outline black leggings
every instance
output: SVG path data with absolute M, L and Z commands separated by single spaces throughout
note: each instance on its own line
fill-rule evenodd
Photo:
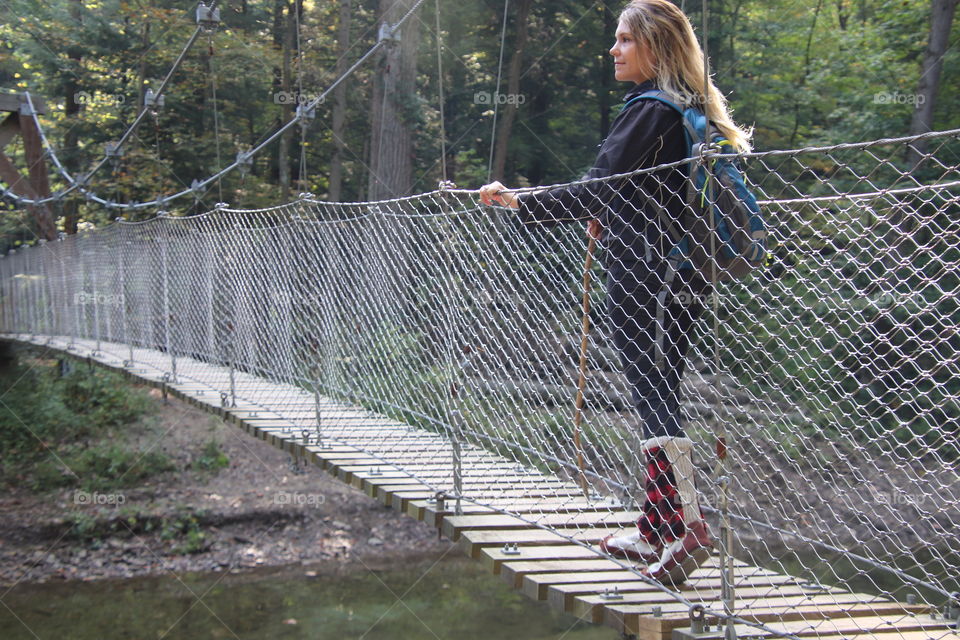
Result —
M 620 353 L 625 375 L 632 388 L 633 401 L 639 415 L 644 438 L 663 436 L 684 436 L 680 415 L 679 385 L 683 374 L 691 327 L 703 311 L 706 289 L 689 287 L 691 270 L 680 270 L 675 277 L 664 307 L 663 362 L 658 367 L 656 339 L 658 296 L 663 289 L 666 264 L 654 270 L 641 262 L 626 265 L 618 263 L 608 267 L 606 283 L 608 320 L 614 343 Z

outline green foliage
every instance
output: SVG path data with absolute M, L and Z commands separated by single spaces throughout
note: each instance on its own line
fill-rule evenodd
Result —
M 216 441 L 210 439 L 203 447 L 201 451 L 201 455 L 193 461 L 192 465 L 195 470 L 210 472 L 215 472 L 220 470 L 229 466 L 229 459 Z
M 0 455 L 5 460 L 11 460 L 34 457 L 57 445 L 72 443 L 82 438 L 99 433 L 108 428 L 128 424 L 143 415 L 150 409 L 152 402 L 145 392 L 126 385 L 120 376 L 103 370 L 78 367 L 61 378 L 56 361 L 42 359 L 28 354 L 19 361 L 0 372 L 0 385 L 7 390 L 0 403 Z
M 76 486 L 88 491 L 103 491 L 133 484 L 145 478 L 173 468 L 165 454 L 150 450 L 131 450 L 117 443 L 111 436 L 111 430 L 131 424 L 152 410 L 154 401 L 143 391 L 126 384 L 119 375 L 81 365 L 62 376 L 57 361 L 41 359 L 34 351 L 18 351 L 19 358 L 0 371 L 0 386 L 8 390 L 0 400 L 0 456 L 4 479 L 9 482 L 25 482 L 35 490 Z
M 163 520 L 160 530 L 160 536 L 162 540 L 174 542 L 174 551 L 184 555 L 202 552 L 209 546 L 207 535 L 203 530 L 200 521 L 203 513 L 196 513 L 189 510 L 181 510 L 177 514 Z

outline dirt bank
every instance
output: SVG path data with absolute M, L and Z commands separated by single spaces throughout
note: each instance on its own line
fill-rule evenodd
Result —
M 195 408 L 172 399 L 155 414 L 130 427 L 128 442 L 142 449 L 163 452 L 177 470 L 156 475 L 137 485 L 110 492 L 90 493 L 73 489 L 39 493 L 23 488 L 8 489 L 0 499 L 0 583 L 8 585 L 25 581 L 86 580 L 191 571 L 223 571 L 294 563 L 338 565 L 353 561 L 449 549 L 450 543 L 439 540 L 435 529 L 394 512 L 315 468 L 291 469 L 290 456 Z M 204 454 L 204 444 L 216 441 L 228 464 L 223 468 L 206 470 L 198 462 Z

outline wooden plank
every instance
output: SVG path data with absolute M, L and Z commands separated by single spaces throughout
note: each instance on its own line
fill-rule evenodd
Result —
M 845 615 L 875 615 L 904 613 L 904 605 L 863 594 L 844 593 L 823 595 L 808 595 L 795 586 L 784 585 L 773 589 L 760 587 L 748 588 L 738 588 L 735 611 L 745 619 L 763 623 L 779 621 L 812 619 L 816 616 L 825 617 L 841 617 Z M 640 617 L 655 619 L 654 624 L 647 620 L 635 625 L 648 631 L 659 623 L 658 631 L 668 637 L 674 628 L 689 626 L 689 606 L 669 594 L 635 593 L 623 595 L 617 600 L 612 600 L 600 594 L 574 597 L 565 611 L 598 624 L 605 623 L 605 609 L 612 605 L 619 606 L 642 603 L 647 606 L 646 612 L 631 614 Z M 701 599 L 684 594 L 690 601 L 698 602 L 722 612 L 721 590 L 715 589 L 715 596 L 708 596 L 706 591 Z M 753 601 L 766 601 L 769 607 L 757 606 L 739 600 L 742 591 L 744 595 L 756 593 L 760 596 Z M 715 625 L 719 621 L 714 617 L 708 617 L 707 623 Z M 918 613 L 923 611 L 921 606 L 913 610 Z M 631 625 L 629 621 L 624 623 L 628 629 Z M 654 612 L 654 607 L 658 607 L 659 615 Z
M 566 541 L 566 535 L 576 540 L 589 543 L 599 543 L 605 536 L 618 533 L 618 530 L 605 527 L 598 528 L 570 529 L 560 529 L 558 533 L 538 528 L 534 528 L 522 530 L 468 530 L 462 532 L 460 542 L 469 557 L 478 558 L 482 548 L 490 546 L 502 546 L 507 543 L 516 544 L 522 547 L 529 546 L 559 544 Z M 412 503 L 410 507 L 412 509 L 416 503 Z
M 615 570 L 587 570 L 559 572 L 533 573 L 524 576 L 522 590 L 528 597 L 537 600 L 545 600 L 548 596 L 548 589 L 556 585 L 586 585 L 607 582 L 617 582 L 624 583 L 644 580 L 636 573 L 618 566 Z M 714 555 L 702 570 L 713 569 L 717 567 L 717 559 Z M 681 592 L 694 589 L 692 585 L 683 585 L 679 588 Z M 696 584 L 696 577 L 692 583 Z
M 932 632 L 947 630 L 947 624 L 943 619 L 935 620 L 926 615 L 907 615 L 895 614 L 858 616 L 854 617 L 835 612 L 839 617 L 808 620 L 773 621 L 762 623 L 779 632 L 800 637 L 818 637 L 828 635 L 871 635 L 878 632 Z M 673 629 L 689 626 L 688 619 L 656 617 L 651 615 L 623 614 L 623 610 L 631 605 L 612 605 L 605 608 L 604 623 L 623 633 L 636 635 L 639 640 L 660 640 L 670 638 Z M 735 626 L 737 636 L 766 637 L 771 635 L 755 627 L 739 624 Z
M 491 494 L 481 491 L 482 488 L 464 491 L 462 498 L 476 502 L 490 502 L 494 499 L 533 498 L 545 500 L 557 497 L 572 497 L 580 495 L 580 490 L 574 486 L 569 488 L 549 488 L 539 489 L 532 487 L 528 489 L 502 490 Z M 385 504 L 389 505 L 401 512 L 406 512 L 407 506 L 411 500 L 425 500 L 435 495 L 435 491 L 428 490 L 424 491 L 406 490 L 402 491 L 384 491 L 380 493 Z M 544 516 L 543 510 L 537 509 L 530 512 L 539 518 Z M 565 514 L 553 512 L 548 515 L 561 516 Z
M 388 479 L 392 477 L 398 478 L 431 479 L 439 482 L 446 478 L 452 483 L 453 473 L 449 468 L 433 466 L 422 467 L 416 466 L 406 466 L 402 469 L 394 466 L 379 466 L 376 473 L 372 471 L 370 466 L 356 465 L 338 465 L 336 469 L 336 476 L 343 481 L 359 488 L 364 488 L 364 481 L 368 478 L 372 480 L 381 477 Z M 490 473 L 509 473 L 513 470 L 509 466 L 492 464 L 477 463 L 463 468 L 463 477 L 481 476 Z
M 458 541 L 462 531 L 481 529 L 489 530 L 496 529 L 524 529 L 539 526 L 562 527 L 582 526 L 586 528 L 609 524 L 612 528 L 634 523 L 642 515 L 638 512 L 609 512 L 574 514 L 547 514 L 527 521 L 515 517 L 502 515 L 494 516 L 453 516 L 444 518 L 442 525 L 443 535 L 454 541 Z
M 620 564 L 597 556 L 596 559 L 572 560 L 553 561 L 549 560 L 537 561 L 504 562 L 501 566 L 501 576 L 516 589 L 521 589 L 523 585 L 523 579 L 525 575 L 535 573 L 544 573 L 580 571 L 612 571 L 622 568 Z
M 358 464 L 354 461 L 328 464 L 328 471 L 346 482 L 351 482 L 353 474 L 357 472 L 369 472 L 373 468 L 385 472 L 406 472 L 408 476 L 414 474 L 418 477 L 427 477 L 440 474 L 451 473 L 450 466 L 436 463 L 402 465 L 404 466 L 385 464 L 379 461 L 374 461 L 374 463 Z M 485 462 L 475 462 L 463 465 L 463 473 L 467 475 L 493 473 L 498 471 L 503 472 L 509 472 L 511 467 L 500 464 Z
M 657 588 L 633 574 L 636 580 L 631 581 L 582 583 L 546 584 L 546 599 L 556 610 L 567 611 L 572 609 L 575 598 L 600 595 L 612 591 L 623 594 L 651 592 Z M 753 575 L 736 583 L 736 589 L 767 586 L 797 585 L 798 579 L 792 576 L 764 573 Z M 699 590 L 708 589 L 718 590 L 722 587 L 719 569 L 700 568 L 693 582 Z M 689 584 L 677 591 L 681 593 L 691 590 Z
M 541 485 L 512 483 L 506 476 L 502 483 L 492 482 L 462 482 L 461 487 L 462 495 L 473 500 L 481 498 L 486 502 L 506 501 L 515 498 L 526 498 L 531 501 L 541 500 L 545 505 L 543 511 L 548 508 L 550 498 L 573 500 L 581 495 L 579 488 L 574 485 L 565 485 L 557 483 L 545 483 Z M 407 513 L 411 500 L 417 501 L 426 508 L 426 499 L 431 498 L 437 492 L 423 487 L 428 483 L 436 487 L 442 487 L 448 494 L 454 491 L 452 479 L 428 478 L 419 475 L 398 481 L 387 479 L 381 484 L 371 481 L 376 486 L 370 488 L 369 494 L 389 504 L 388 497 L 392 495 L 402 497 L 392 505 L 403 513 Z M 428 492 L 421 497 L 410 494 L 420 490 Z
M 485 505 L 492 506 L 512 514 L 541 514 L 547 511 L 554 513 L 573 513 L 597 511 L 609 512 L 609 504 L 585 501 L 577 489 L 576 495 L 560 496 L 545 498 L 536 497 L 504 498 L 483 501 Z M 437 504 L 421 500 L 409 500 L 405 511 L 408 515 L 433 526 L 439 526 L 442 518 L 453 514 L 449 500 L 444 506 L 444 510 L 439 510 Z M 569 542 L 561 536 L 554 534 L 551 540 L 543 544 Z M 465 505 L 462 511 L 466 514 L 473 512 L 473 505 Z M 470 557 L 477 557 L 471 547 L 465 547 Z M 598 542 L 605 536 L 599 535 L 590 541 Z M 502 540 L 498 546 L 505 544 L 514 540 Z M 610 529 L 603 529 L 605 535 L 609 533 Z M 463 543 L 463 536 L 459 542 Z M 517 533 L 522 530 L 513 530 Z
M 502 565 L 506 562 L 567 560 L 574 559 L 598 559 L 599 550 L 588 548 L 574 544 L 567 544 L 518 548 L 516 553 L 495 547 L 486 547 L 481 551 L 480 558 L 486 566 L 490 568 L 495 575 L 500 575 Z

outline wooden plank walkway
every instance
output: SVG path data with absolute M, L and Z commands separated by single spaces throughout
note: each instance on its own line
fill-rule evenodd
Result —
M 235 372 L 236 406 L 229 406 L 230 375 L 224 367 L 184 357 L 177 357 L 178 381 L 171 381 L 171 357 L 159 351 L 135 348 L 130 363 L 128 345 L 105 343 L 61 337 L 0 334 L 0 339 L 48 347 L 78 359 L 113 369 L 219 416 L 252 435 L 319 467 L 385 504 L 434 526 L 522 593 L 562 611 L 643 640 L 662 640 L 689 626 L 690 604 L 701 604 L 709 610 L 722 611 L 720 573 L 715 556 L 675 593 L 646 581 L 626 565 L 602 556 L 595 545 L 607 534 L 631 528 L 639 513 L 626 511 L 613 500 L 586 500 L 576 484 L 527 468 L 471 444 L 462 444 L 463 499 L 460 514 L 454 511 L 451 443 L 441 435 L 326 398 L 317 403 L 311 393 L 292 385 L 276 383 L 239 371 Z M 960 640 L 955 628 L 928 605 L 900 603 L 886 598 L 804 583 L 801 579 L 737 562 L 735 581 L 736 610 L 745 621 L 766 624 L 767 630 L 743 624 L 735 627 L 739 638 L 793 637 L 826 640 Z M 708 630 L 697 638 L 721 639 L 716 618 L 707 617 Z

